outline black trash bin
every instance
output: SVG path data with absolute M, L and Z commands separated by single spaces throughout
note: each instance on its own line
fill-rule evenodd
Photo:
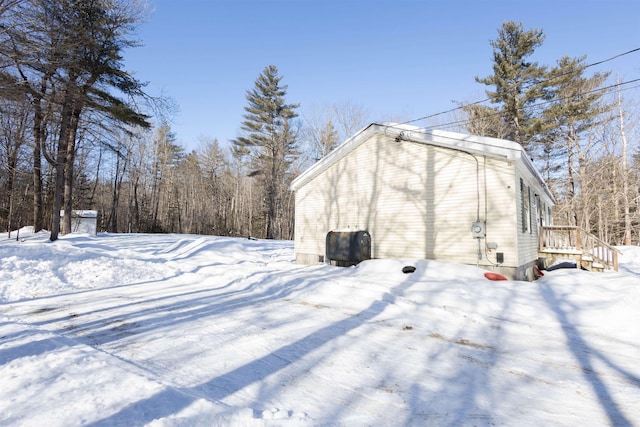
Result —
M 330 231 L 326 237 L 326 258 L 329 262 L 339 266 L 350 266 L 371 258 L 371 238 L 369 233 L 364 230 L 354 230 L 352 231 Z

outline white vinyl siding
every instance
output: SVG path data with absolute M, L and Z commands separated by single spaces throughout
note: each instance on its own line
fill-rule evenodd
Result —
M 515 205 L 510 187 L 514 179 L 513 167 L 508 162 L 476 156 L 478 164 L 471 155 L 454 150 L 405 141 L 398 142 L 376 134 L 297 191 L 296 196 L 296 254 L 299 259 L 306 258 L 312 263 L 324 252 L 326 233 L 332 230 L 349 228 L 366 230 L 372 235 L 372 258 L 428 258 L 475 264 L 477 260 L 477 240 L 472 237 L 470 229 L 478 214 L 478 193 L 480 197 L 480 219 L 487 223 L 487 238 L 481 242 L 484 248 L 485 240 L 499 243 L 498 252 L 505 252 L 505 265 L 515 265 L 516 242 L 511 231 L 515 225 Z M 479 264 L 486 264 L 485 256 Z
M 518 208 L 521 213 L 518 217 L 518 243 L 519 265 L 523 265 L 538 258 L 539 234 L 539 228 L 542 222 L 539 218 L 540 204 L 545 204 L 549 205 L 553 202 L 546 197 L 544 197 L 539 185 L 532 175 L 528 173 L 523 169 L 518 171 L 519 177 L 519 181 L 524 188 L 520 193 L 518 199 Z M 525 205 L 530 199 L 528 209 Z

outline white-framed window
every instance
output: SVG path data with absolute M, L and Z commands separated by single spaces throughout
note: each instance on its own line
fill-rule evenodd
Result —
M 529 187 L 525 185 L 523 180 L 521 177 L 520 182 L 520 187 L 521 199 L 522 213 L 521 217 L 522 221 L 522 233 L 527 233 L 525 232 L 531 233 L 532 229 L 531 224 L 531 192 Z
M 534 194 L 533 198 L 534 204 L 534 209 L 532 209 L 533 213 L 532 224 L 535 224 L 535 228 L 532 232 L 538 233 L 539 227 L 543 226 L 542 225 L 543 219 L 541 203 L 540 197 L 538 194 Z

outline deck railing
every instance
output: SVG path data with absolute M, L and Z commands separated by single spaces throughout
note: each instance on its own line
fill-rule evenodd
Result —
M 539 251 L 543 253 L 550 253 L 558 255 L 566 254 L 569 255 L 581 255 L 592 258 L 594 262 L 602 264 L 603 268 L 612 269 L 618 272 L 618 255 L 620 251 L 580 227 L 574 226 L 545 226 L 540 229 Z

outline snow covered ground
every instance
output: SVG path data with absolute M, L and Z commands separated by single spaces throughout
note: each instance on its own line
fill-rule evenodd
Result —
M 97 238 L 75 234 L 50 243 L 46 233 L 31 234 L 24 228 L 21 241 L 0 239 L 0 426 L 229 426 L 459 426 L 575 426 L 640 425 L 640 247 L 624 247 L 620 273 L 594 273 L 564 269 L 549 272 L 536 283 L 487 281 L 475 267 L 423 260 L 371 260 L 352 268 L 295 265 L 292 243 L 190 235 L 99 234 Z M 405 264 L 417 267 L 413 274 L 402 274 Z

